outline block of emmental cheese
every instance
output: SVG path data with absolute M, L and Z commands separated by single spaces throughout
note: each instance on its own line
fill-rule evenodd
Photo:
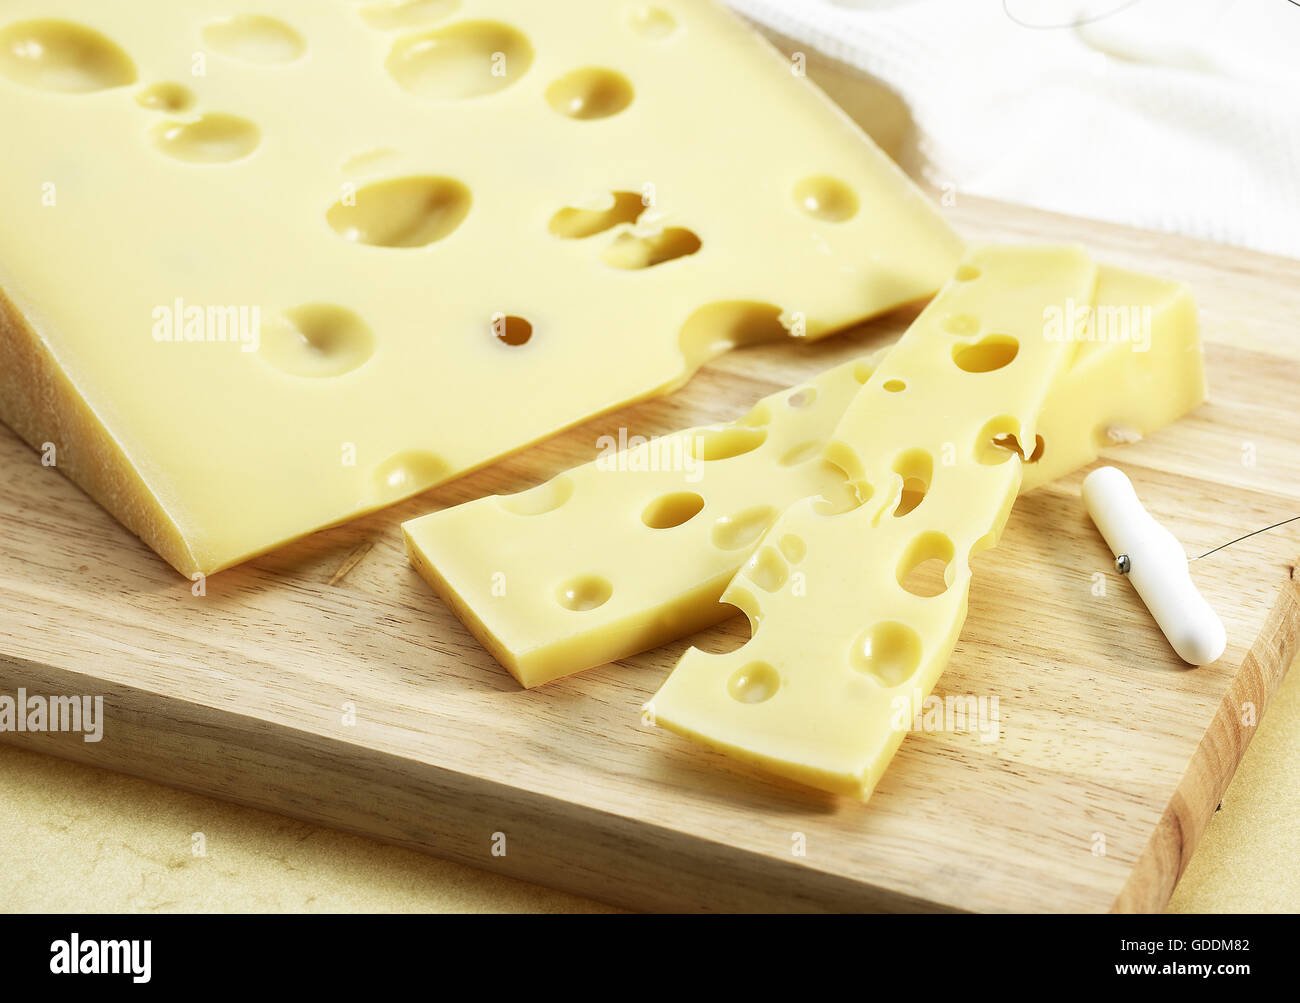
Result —
M 0 12 L 0 417 L 35 447 L 52 444 L 57 465 L 183 573 L 213 572 L 308 532 L 406 497 L 606 409 L 679 386 L 704 360 L 738 342 L 792 335 L 814 338 L 935 291 L 960 255 L 959 240 L 901 172 L 835 107 L 735 16 L 712 2 L 333 2 L 266 0 L 250 9 L 213 0 L 7 1 Z
M 843 488 L 819 454 L 843 412 L 874 367 L 874 357 L 831 369 L 808 383 L 771 395 L 734 424 L 682 433 L 601 456 L 519 496 L 488 496 L 412 520 L 403 526 L 411 562 L 498 660 L 527 687 L 664 644 L 736 613 L 734 607 L 717 602 L 727 584 L 752 553 L 767 522 L 797 498 Z M 1052 392 L 1029 454 L 1022 491 L 1095 461 L 1099 449 L 1153 433 L 1204 400 L 1205 381 L 1195 305 L 1186 286 L 1104 265 L 1099 269 L 1095 301 L 1044 319 L 1046 334 L 1066 331 L 1080 342 L 1072 366 Z M 571 583 L 599 579 L 609 586 L 574 610 L 567 601 Z M 693 441 L 726 445 L 700 450 L 703 460 L 690 448 Z
M 1034 443 L 1039 415 L 1069 366 L 1077 341 L 1046 336 L 1043 316 L 1054 307 L 1092 302 L 1097 269 L 1084 252 L 1075 248 L 987 247 L 970 251 L 956 276 L 907 331 L 850 404 L 825 451 L 851 482 L 861 504 L 845 512 L 811 498 L 799 501 L 782 513 L 722 598 L 748 615 L 754 636 L 734 652 L 714 655 L 690 648 L 648 705 L 655 723 L 781 775 L 833 792 L 868 797 L 905 735 L 915 697 L 928 695 L 947 662 L 966 616 L 972 555 L 996 544 L 1023 480 L 1021 457 L 1006 442 Z

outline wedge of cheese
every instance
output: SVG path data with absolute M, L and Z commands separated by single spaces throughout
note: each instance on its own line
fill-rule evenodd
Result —
M 6 1 L 0 13 L 0 416 L 57 465 L 184 574 L 213 572 L 315 529 L 396 501 L 606 409 L 679 386 L 704 360 L 738 342 L 795 334 L 815 338 L 936 290 L 961 254 L 959 240 L 908 180 L 840 111 L 736 17 L 712 2 L 594 3 L 589 0 L 436 2 L 265 0 L 249 8 L 216 0 Z
M 1043 319 L 1048 336 L 1070 336 L 1080 344 L 1067 376 L 1054 389 L 1038 425 L 1039 439 L 1029 451 L 1035 461 L 1025 466 L 1022 490 L 1028 490 L 1095 461 L 1101 451 L 1137 441 L 1185 414 L 1206 400 L 1206 379 L 1197 308 L 1191 291 L 1184 284 L 1104 264 L 1099 267 L 1096 294 L 1090 310 L 1070 303 Z
M 649 704 L 655 723 L 805 784 L 866 799 L 904 737 L 898 700 L 928 694 L 943 671 L 966 616 L 972 554 L 996 544 L 1022 482 L 1022 459 L 1006 442 L 1031 443 L 1048 397 L 1069 366 L 1078 341 L 1044 331 L 1045 312 L 1093 300 L 1097 269 L 1083 250 L 1072 248 L 987 247 L 971 250 L 952 281 L 910 327 L 851 403 L 825 452 L 852 482 L 861 504 L 847 512 L 833 511 L 814 498 L 797 502 L 778 519 L 722 598 L 748 615 L 754 635 L 743 647 L 723 655 L 689 649 Z
M 533 686 L 668 642 L 734 614 L 735 608 L 717 601 L 775 515 L 801 497 L 824 494 L 840 505 L 844 490 L 843 472 L 821 459 L 822 449 L 879 355 L 838 366 L 803 384 L 767 397 L 735 423 L 677 433 L 614 452 L 611 442 L 599 458 L 518 496 L 488 496 L 405 523 L 406 548 L 414 566 L 492 654 L 525 686 Z M 1073 365 L 1051 394 L 1029 454 L 1022 491 L 1096 460 L 1099 449 L 1153 432 L 1202 402 L 1206 392 L 1195 305 L 1185 285 L 1110 267 L 1099 268 L 1095 302 L 1077 305 L 1061 322 L 1080 342 Z M 576 582 L 600 580 L 600 588 L 577 607 L 568 597 Z

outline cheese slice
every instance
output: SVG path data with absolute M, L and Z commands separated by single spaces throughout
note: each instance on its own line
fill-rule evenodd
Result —
M 849 505 L 853 498 L 842 474 L 819 455 L 848 402 L 872 373 L 877 355 L 833 367 L 808 383 L 765 397 L 737 421 L 646 440 L 620 450 L 611 436 L 600 457 L 520 494 L 484 497 L 403 524 L 408 555 L 417 570 L 503 666 L 527 688 L 682 637 L 735 612 L 717 600 L 767 528 L 787 505 L 815 493 Z
M 0 15 L 0 200 L 0 417 L 35 447 L 53 444 L 57 465 L 184 574 L 213 572 L 313 530 L 404 498 L 601 411 L 679 386 L 705 360 L 735 343 L 794 334 L 814 338 L 935 291 L 960 255 L 960 242 L 916 188 L 842 113 L 734 15 L 712 2 L 604 3 L 589 0 L 331 3 L 265 0 L 247 14 L 220 0 L 141 0 L 128 4 L 7 0 Z
M 480 641 L 525 686 L 533 686 L 668 642 L 734 614 L 735 608 L 718 602 L 726 586 L 753 552 L 766 525 L 797 499 L 818 494 L 843 497 L 843 475 L 820 459 L 821 449 L 880 356 L 875 354 L 828 370 L 808 382 L 766 397 L 737 422 L 682 432 L 614 452 L 610 442 L 599 457 L 521 495 L 485 497 L 408 521 L 403 528 L 410 561 Z M 1052 394 L 1038 426 L 1041 443 L 1030 447 L 1022 491 L 1095 461 L 1099 449 L 1154 432 L 1201 403 L 1206 393 L 1195 305 L 1185 285 L 1103 265 L 1098 272 L 1095 303 L 1078 305 L 1061 323 L 1081 339 L 1073 364 Z M 609 586 L 604 601 L 565 605 L 574 583 L 598 579 Z
M 971 555 L 996 544 L 1021 484 L 1022 462 L 1003 437 L 1032 444 L 1039 415 L 1077 348 L 1075 339 L 1044 336 L 1045 310 L 1092 301 L 1097 270 L 1085 253 L 1077 248 L 984 247 L 969 252 L 955 278 L 923 312 L 852 401 L 825 452 L 849 477 L 862 504 L 839 513 L 813 498 L 794 503 L 776 522 L 722 598 L 748 614 L 753 637 L 736 651 L 717 655 L 690 648 L 649 704 L 655 723 L 779 774 L 834 792 L 868 797 L 904 736 L 900 706 L 910 707 L 913 693 L 929 694 L 948 659 L 966 616 Z

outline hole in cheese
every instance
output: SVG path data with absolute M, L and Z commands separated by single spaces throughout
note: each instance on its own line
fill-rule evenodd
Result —
M 554 213 L 547 228 L 553 235 L 566 239 L 583 239 L 606 231 L 620 224 L 629 224 L 635 222 L 646 208 L 641 195 L 635 192 L 617 191 L 612 193 L 612 205 L 606 209 L 589 209 L 566 207 Z
M 769 546 L 762 546 L 746 563 L 744 571 L 748 578 L 765 591 L 774 593 L 780 589 L 788 579 L 788 568 L 781 554 L 775 549 Z
M 807 552 L 806 544 L 802 538 L 792 532 L 782 535 L 778 545 L 782 553 L 788 562 L 796 564 L 803 560 Z
M 922 449 L 911 449 L 899 455 L 893 463 L 893 470 L 902 480 L 902 488 L 898 502 L 893 513 L 895 517 L 901 517 L 915 510 L 921 503 L 928 492 L 933 472 L 933 461 L 929 453 Z
M 601 259 L 610 266 L 625 270 L 642 270 L 695 254 L 703 246 L 700 238 L 691 230 L 680 227 L 668 227 L 658 233 L 642 236 L 627 232 L 619 234 L 601 254 Z
M 56 19 L 40 19 L 15 23 L 0 31 L 0 73 L 15 83 L 34 89 L 67 93 L 87 93 L 133 84 L 137 78 L 136 68 L 132 60 L 117 44 L 101 33 L 78 23 Z
M 533 326 L 529 321 L 516 315 L 495 314 L 492 319 L 491 329 L 494 337 L 502 343 L 509 346 L 516 347 L 526 344 L 531 338 L 533 333 Z
M 887 621 L 876 624 L 862 633 L 853 643 L 850 652 L 850 664 L 853 669 L 874 679 L 885 687 L 893 687 L 908 681 L 919 666 L 922 653 L 921 638 L 913 628 L 895 621 Z
M 236 161 L 250 155 L 260 144 L 260 131 L 254 123 L 242 117 L 224 113 L 208 113 L 191 122 L 164 122 L 155 127 L 151 134 L 155 146 L 164 154 L 177 160 L 193 163 L 223 163 Z
M 409 176 L 368 184 L 333 205 L 326 213 L 327 222 L 341 236 L 356 243 L 393 248 L 412 248 L 425 246 L 446 237 L 456 229 L 467 215 L 471 202 L 470 190 L 456 179 L 438 176 Z
M 797 183 L 793 190 L 793 197 L 798 208 L 811 217 L 828 222 L 844 222 L 856 215 L 859 205 L 857 196 L 847 184 L 835 178 L 823 175 L 816 175 L 804 179 Z
M 450 468 L 449 464 L 436 454 L 425 450 L 413 449 L 400 452 L 379 465 L 372 474 L 372 497 L 380 503 L 386 503 L 426 489 L 446 479 Z
M 136 95 L 136 104 L 150 110 L 174 113 L 186 111 L 195 104 L 195 96 L 190 89 L 178 83 L 170 82 L 163 82 L 149 86 Z
M 691 439 L 690 446 L 691 455 L 696 459 L 704 461 L 714 461 L 732 458 L 751 452 L 763 444 L 767 436 L 766 430 L 761 427 L 755 428 L 733 426 L 697 434 Z
M 903 590 L 920 597 L 934 597 L 942 594 L 949 586 L 954 549 L 951 539 L 944 534 L 936 531 L 927 531 L 914 539 L 905 551 L 897 569 L 897 579 Z
M 261 15 L 239 15 L 210 22 L 202 30 L 201 35 L 204 45 L 213 51 L 232 59 L 257 63 L 287 63 L 299 58 L 306 52 L 306 44 L 301 35 L 289 25 L 277 19 Z
M 1041 435 L 1036 435 L 1034 451 L 1027 457 L 1015 434 L 1009 434 L 995 436 L 993 440 L 993 446 L 1013 452 L 1020 457 L 1025 463 L 1034 463 L 1040 460 L 1045 450 L 1045 441 Z
M 572 611 L 589 611 L 599 607 L 609 600 L 612 595 L 612 585 L 607 579 L 594 575 L 583 575 L 566 581 L 556 588 L 556 597 L 561 606 Z
M 653 529 L 669 529 L 682 525 L 690 520 L 704 508 L 705 502 L 702 496 L 693 492 L 673 492 L 659 497 L 646 506 L 641 517 L 644 524 Z
M 959 368 L 968 373 L 984 373 L 996 371 L 1009 365 L 1018 355 L 1019 341 L 1010 335 L 994 334 L 985 337 L 973 344 L 963 344 L 954 346 L 952 353 L 953 360 Z
M 527 38 L 515 28 L 497 21 L 467 21 L 434 30 L 402 37 L 395 42 L 385 63 L 386 69 L 403 89 L 418 96 L 439 99 L 461 99 L 491 94 L 511 85 L 526 73 L 533 61 L 533 49 Z
M 633 31 L 650 40 L 659 41 L 670 37 L 677 29 L 677 23 L 674 17 L 662 8 L 645 5 L 640 5 L 629 11 L 627 22 Z
M 752 662 L 735 671 L 727 682 L 728 693 L 738 702 L 751 704 L 764 702 L 774 696 L 780 687 L 780 676 L 770 664 L 763 662 Z
M 783 311 L 778 305 L 759 301 L 725 300 L 707 304 L 695 310 L 683 325 L 678 334 L 678 344 L 683 357 L 692 368 L 730 349 L 781 339 L 790 334 L 781 321 Z
M 710 654 L 729 654 L 742 648 L 752 640 L 751 626 L 741 617 L 729 617 L 728 619 L 707 629 L 691 638 L 692 646 Z M 726 601 L 732 605 L 740 605 L 729 597 Z M 736 592 L 736 586 L 731 585 L 728 594 Z
M 856 449 L 847 441 L 837 438 L 832 438 L 825 446 L 823 451 L 826 459 L 833 467 L 843 472 L 843 477 L 849 480 L 862 481 L 866 476 L 865 467 Z
M 749 546 L 758 540 L 777 516 L 777 510 L 770 506 L 756 506 L 731 515 L 721 517 L 715 521 L 711 531 L 711 540 L 714 546 L 723 550 L 733 550 L 742 549 Z
M 843 442 L 833 442 L 825 447 L 825 457 L 819 461 L 817 499 L 813 504 L 813 510 L 818 514 L 828 516 L 840 515 L 853 511 L 871 498 L 874 493 L 872 486 L 864 480 L 861 465 L 856 456 Z
M 787 398 L 787 403 L 790 407 L 797 408 L 805 408 L 811 405 L 816 400 L 817 392 L 814 387 L 804 387 Z
M 888 392 L 895 393 L 903 391 L 906 387 L 906 383 L 898 379 L 889 379 L 883 385 L 883 389 Z
M 611 69 L 596 67 L 588 67 L 571 72 L 553 82 L 547 89 L 545 95 L 548 102 L 555 111 L 570 118 L 584 121 L 610 117 L 626 109 L 633 100 L 635 90 L 625 76 Z
M 284 372 L 301 377 L 335 377 L 359 368 L 374 355 L 375 339 L 370 327 L 352 310 L 333 304 L 309 304 L 287 310 L 263 330 L 259 352 L 263 359 Z
M 1021 424 L 1015 416 L 1003 414 L 989 420 L 976 435 L 974 450 L 976 460 L 983 465 L 996 465 L 1006 462 L 1013 454 L 1013 450 L 1008 447 L 1009 442 L 1017 442 Z
M 987 422 L 977 435 L 975 445 L 975 459 L 983 465 L 997 465 L 1005 462 L 1013 455 L 1017 455 L 1026 463 L 1037 463 L 1045 453 L 1045 441 L 1041 435 L 1036 435 L 1033 452 L 1026 456 L 1020 442 L 1020 422 L 1012 415 L 1000 415 Z

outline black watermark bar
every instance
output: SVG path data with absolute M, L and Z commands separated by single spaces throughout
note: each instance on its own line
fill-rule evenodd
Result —
M 280 988 L 337 993 L 351 986 L 375 988 L 377 972 L 422 978 L 471 976 L 491 985 L 560 977 L 584 984 L 599 971 L 614 986 L 647 988 L 668 978 L 681 987 L 708 976 L 705 984 L 764 987 L 767 978 L 800 973 L 812 984 L 827 977 L 864 979 L 864 993 L 880 977 L 971 981 L 993 988 L 1007 979 L 1050 979 L 1073 988 L 1138 981 L 1203 982 L 1230 988 L 1243 980 L 1283 978 L 1293 967 L 1292 917 L 1246 916 L 576 916 L 0 915 L 0 964 L 7 988 L 95 990 L 114 983 L 115 990 Z

